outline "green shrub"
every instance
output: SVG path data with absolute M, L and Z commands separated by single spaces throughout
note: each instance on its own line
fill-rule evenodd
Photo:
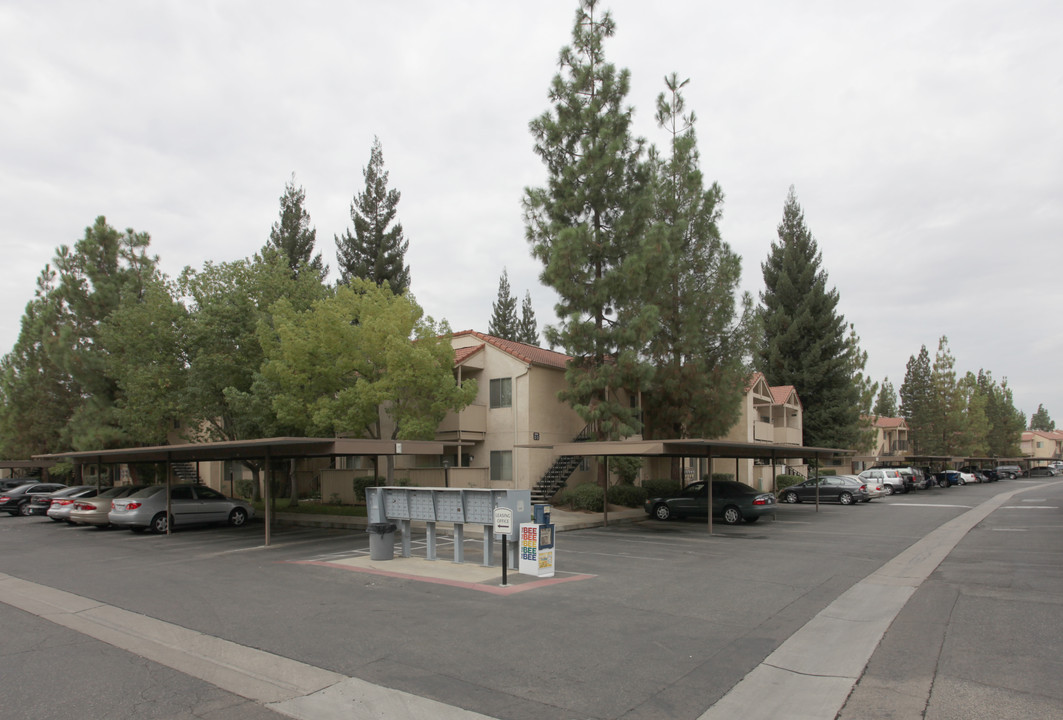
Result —
M 565 488 L 554 497 L 554 504 L 559 506 L 566 505 L 572 510 L 586 510 L 592 512 L 602 512 L 604 508 L 604 494 L 601 487 L 594 483 L 585 483 L 572 488 Z
M 646 488 L 627 484 L 619 484 L 610 486 L 608 494 L 610 503 L 627 507 L 637 508 L 641 507 L 648 496 Z
M 642 486 L 646 491 L 648 497 L 667 497 L 677 494 L 680 490 L 680 485 L 678 481 L 664 478 L 650 479 L 643 481 Z
M 245 498 L 251 498 L 254 490 L 254 482 L 250 479 L 240 478 L 242 479 L 237 480 L 235 484 L 237 497 Z
M 366 502 L 365 488 L 369 487 L 377 487 L 385 485 L 385 478 L 377 476 L 375 477 L 355 477 L 352 481 L 356 499 L 359 502 Z
M 798 475 L 781 474 L 776 477 L 776 488 L 780 491 L 786 488 L 804 481 L 806 479 L 802 476 Z
M 818 471 L 820 476 L 833 476 L 837 474 L 837 470 L 833 468 L 822 468 Z
M 733 474 L 725 473 L 713 473 L 711 476 L 711 480 L 714 482 L 729 482 L 735 479 Z

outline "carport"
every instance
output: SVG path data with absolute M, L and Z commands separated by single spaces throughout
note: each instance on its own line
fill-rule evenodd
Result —
M 44 462 L 69 461 L 79 466 L 88 464 L 111 465 L 126 463 L 164 463 L 166 467 L 167 507 L 169 512 L 169 490 L 171 483 L 171 463 L 178 462 L 261 460 L 267 476 L 262 488 L 265 513 L 264 545 L 270 546 L 272 517 L 270 470 L 273 459 L 290 459 L 355 456 L 443 455 L 443 443 L 431 441 L 401 441 L 345 438 L 308 438 L 280 437 L 265 439 L 197 443 L 103 450 L 69 452 L 35 456 L 35 461 Z
M 29 470 L 34 469 L 41 471 L 41 482 L 48 482 L 49 477 L 48 473 L 48 469 L 55 466 L 56 461 L 52 460 L 39 459 L 18 461 L 4 460 L 0 461 L 0 469 L 12 470 L 21 469 Z
M 591 441 L 560 444 L 552 446 L 558 455 L 588 456 L 604 456 L 608 465 L 608 458 L 613 456 L 674 457 L 707 460 L 711 472 L 712 459 L 736 459 L 735 480 L 738 478 L 737 461 L 741 459 L 755 459 L 770 460 L 772 467 L 772 482 L 774 494 L 776 460 L 784 458 L 800 458 L 813 461 L 818 473 L 819 460 L 854 454 L 852 450 L 833 448 L 799 446 L 773 443 L 754 443 L 699 439 L 673 439 L 667 440 L 609 441 Z M 708 529 L 711 535 L 714 528 L 711 509 L 708 513 Z M 605 523 L 608 524 L 608 496 L 606 488 Z M 712 503 L 712 482 L 709 486 L 709 507 Z M 606 472 L 608 478 L 608 466 Z

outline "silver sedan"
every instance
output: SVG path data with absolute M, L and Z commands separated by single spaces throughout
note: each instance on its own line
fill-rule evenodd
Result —
M 204 485 L 194 484 L 183 484 L 171 486 L 170 502 L 171 512 L 168 518 L 166 511 L 166 494 L 164 485 L 149 486 L 126 497 L 113 499 L 108 521 L 113 525 L 141 532 L 150 528 L 154 533 L 165 533 L 172 519 L 173 527 L 207 523 L 228 523 L 234 526 L 242 526 L 253 514 L 253 508 L 242 500 L 228 497 Z

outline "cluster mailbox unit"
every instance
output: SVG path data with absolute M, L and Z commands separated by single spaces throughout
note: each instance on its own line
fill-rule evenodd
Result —
M 492 566 L 494 511 L 498 506 L 512 509 L 514 521 L 512 531 L 507 537 L 515 557 L 521 519 L 530 519 L 532 511 L 530 490 L 502 490 L 467 488 L 382 487 L 369 487 L 366 491 L 368 521 L 370 525 L 392 521 L 398 523 L 402 531 L 402 557 L 411 557 L 410 531 L 413 520 L 426 523 L 427 547 L 427 559 L 436 560 L 436 522 L 452 523 L 454 535 L 454 562 L 464 562 L 463 544 L 464 524 L 483 525 L 483 565 Z

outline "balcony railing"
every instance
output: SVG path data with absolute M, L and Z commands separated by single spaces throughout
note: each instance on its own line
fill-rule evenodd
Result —
M 478 404 L 468 406 L 459 413 L 448 412 L 437 430 L 437 436 L 443 434 L 456 434 L 459 430 L 463 433 L 486 433 L 487 417 L 487 409 L 485 405 Z

